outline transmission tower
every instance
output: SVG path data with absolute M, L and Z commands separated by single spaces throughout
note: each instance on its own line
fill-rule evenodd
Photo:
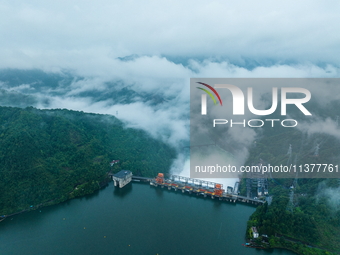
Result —
M 292 146 L 290 143 L 287 154 L 288 156 L 287 165 L 290 163 L 292 163 Z
M 319 144 L 317 144 L 314 152 L 314 156 L 317 156 L 315 157 L 319 156 Z

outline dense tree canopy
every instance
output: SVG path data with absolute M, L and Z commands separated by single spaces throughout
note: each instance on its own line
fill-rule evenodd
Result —
M 256 226 L 261 234 L 269 235 L 271 247 L 284 247 L 302 254 L 336 254 L 340 254 L 340 201 L 338 197 L 340 189 L 339 173 L 332 172 L 327 175 L 334 178 L 316 178 L 318 173 L 314 172 L 311 178 L 296 179 L 288 178 L 268 178 L 269 193 L 273 200 L 270 205 L 266 204 L 257 208 L 256 212 L 252 215 L 248 223 L 248 237 L 251 238 L 250 226 Z M 246 164 L 251 165 L 260 161 L 273 165 L 302 164 L 322 164 L 320 163 L 339 165 L 340 141 L 330 134 L 321 133 L 307 134 L 297 129 L 264 133 L 251 148 L 249 157 Z M 245 180 L 242 180 L 240 192 L 246 194 Z M 290 154 L 288 153 L 290 145 L 293 149 Z
M 142 130 L 127 128 L 116 118 L 108 115 L 88 114 L 80 112 L 65 110 L 40 110 L 30 107 L 25 109 L 0 106 L 0 215 L 4 215 L 34 207 L 44 203 L 56 203 L 77 196 L 90 193 L 99 188 L 101 182 L 107 178 L 107 172 L 111 170 L 116 171 L 124 168 L 145 176 L 154 176 L 159 172 L 167 172 L 175 155 L 175 151 L 163 143 L 152 138 Z M 111 169 L 109 162 L 114 159 L 121 161 Z

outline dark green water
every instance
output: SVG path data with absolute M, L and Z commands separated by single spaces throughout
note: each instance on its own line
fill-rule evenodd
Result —
M 50 255 L 75 254 L 142 254 L 176 255 L 187 254 L 203 255 L 216 254 L 245 255 L 292 255 L 293 253 L 281 250 L 266 251 L 243 247 L 247 219 L 256 208 L 244 205 L 223 203 L 215 200 L 206 199 L 166 190 L 158 189 L 145 184 L 135 183 L 130 184 L 123 189 L 115 189 L 111 182 L 109 186 L 93 195 L 52 206 L 15 216 L 0 223 L 0 255 L 17 254 L 46 254 Z

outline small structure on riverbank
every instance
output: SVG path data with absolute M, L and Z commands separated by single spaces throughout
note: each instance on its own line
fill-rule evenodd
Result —
M 251 227 L 253 235 L 254 240 L 255 239 L 259 237 L 259 234 L 256 227 L 252 226 L 254 227 Z
M 111 176 L 114 183 L 114 186 L 119 186 L 121 188 L 125 186 L 127 184 L 132 180 L 132 172 L 128 170 L 122 170 L 115 174 L 112 174 Z
M 112 160 L 110 163 L 111 168 L 114 164 L 116 164 L 120 162 L 120 160 Z

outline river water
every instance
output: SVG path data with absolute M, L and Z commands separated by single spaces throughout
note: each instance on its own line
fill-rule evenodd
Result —
M 7 255 L 12 254 L 19 255 L 42 254 L 55 255 L 70 254 L 74 255 L 121 254 L 135 254 L 142 255 L 146 254 L 173 255 L 189 254 L 202 255 L 216 254 L 245 255 L 293 255 L 290 251 L 278 250 L 266 251 L 243 247 L 247 219 L 256 208 L 241 204 L 233 204 L 187 194 L 151 187 L 147 184 L 131 183 L 122 189 L 115 188 L 111 182 L 110 185 L 94 194 L 81 198 L 71 200 L 61 204 L 43 208 L 11 217 L 0 223 L 0 255 Z

